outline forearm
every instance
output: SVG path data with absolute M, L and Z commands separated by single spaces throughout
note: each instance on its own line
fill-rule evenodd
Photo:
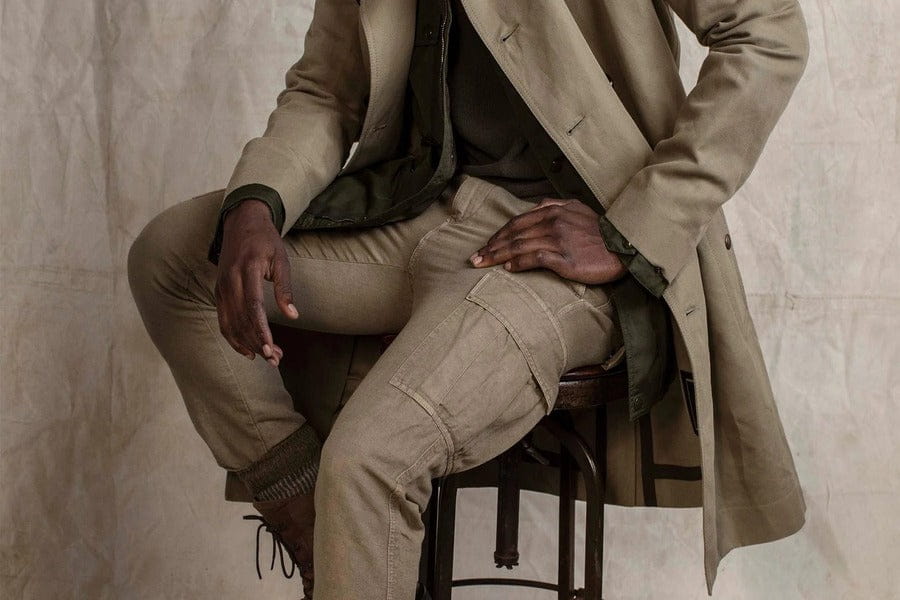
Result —
M 226 187 L 220 218 L 236 203 L 248 197 L 256 197 L 267 203 L 281 235 L 285 235 L 312 199 L 334 179 L 349 155 L 351 146 L 358 138 L 365 109 L 369 82 L 359 35 L 359 7 L 356 0 L 317 0 L 312 21 L 305 37 L 303 57 L 286 72 L 286 86 L 278 95 L 276 107 L 270 115 L 265 132 L 247 143 Z M 221 247 L 221 227 L 218 227 L 208 255 L 214 261 Z
M 750 174 L 772 129 L 783 111 L 806 65 L 808 42 L 805 22 L 796 0 L 666 0 L 710 51 L 701 67 L 697 83 L 685 99 L 676 118 L 671 136 L 658 142 L 645 167 L 636 173 L 610 206 L 605 218 L 655 267 L 660 267 L 662 277 L 671 282 L 695 249 L 714 213 L 729 199 Z

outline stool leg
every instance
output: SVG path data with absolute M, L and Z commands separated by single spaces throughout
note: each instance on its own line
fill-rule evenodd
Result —
M 439 497 L 441 486 L 440 478 L 432 480 L 432 491 L 428 506 L 423 516 L 426 526 L 421 557 L 420 560 L 419 581 L 431 595 L 434 588 L 434 575 L 436 560 L 436 548 L 437 516 L 439 512 Z
M 579 468 L 584 480 L 587 501 L 585 575 L 584 600 L 601 600 L 602 576 L 602 531 L 599 527 L 603 517 L 603 483 L 600 479 L 598 468 L 590 450 L 581 437 L 569 427 L 565 426 L 555 419 L 551 418 L 542 422 L 547 429 L 559 440 L 565 450 L 569 452 Z
M 496 566 L 510 569 L 519 564 L 518 539 L 520 503 L 520 490 L 518 476 L 518 469 L 520 458 L 520 447 L 517 443 L 498 457 L 499 480 L 498 484 L 496 540 L 494 557 Z
M 435 538 L 436 550 L 434 568 L 434 578 L 432 596 L 433 600 L 451 600 L 452 590 L 456 501 L 458 486 L 458 481 L 456 473 L 445 477 L 442 483 L 439 496 L 436 533 Z
M 560 452 L 559 528 L 558 567 L 558 600 L 571 600 L 574 591 L 575 509 L 576 480 L 574 467 L 571 456 L 563 446 Z
M 591 551 L 590 555 L 586 555 L 586 559 L 591 561 L 596 565 L 596 595 L 598 600 L 602 599 L 604 534 L 605 516 L 607 445 L 607 433 L 606 406 L 600 406 L 595 409 L 595 463 L 597 468 L 596 479 L 596 486 L 599 498 L 595 513 L 588 517 L 588 527 L 597 534 L 592 540 L 592 548 L 586 548 L 586 552 Z M 588 559 L 587 556 L 593 557 Z

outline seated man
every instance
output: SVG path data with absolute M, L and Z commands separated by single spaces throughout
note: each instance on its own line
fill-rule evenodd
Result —
M 482 42 L 489 28 L 469 17 L 459 0 L 425 3 L 384 1 L 318 0 L 302 58 L 291 70 L 266 134 L 248 144 L 227 188 L 179 203 L 152 219 L 134 243 L 129 254 L 129 281 L 146 328 L 172 372 L 193 423 L 221 467 L 237 474 L 253 495 L 254 505 L 299 566 L 307 598 L 328 599 L 413 598 L 431 479 L 481 464 L 518 442 L 553 407 L 560 375 L 571 368 L 604 361 L 636 335 L 623 335 L 623 324 L 659 336 L 649 343 L 658 357 L 629 354 L 630 387 L 645 392 L 633 413 L 645 413 L 673 375 L 662 295 L 670 275 L 635 250 L 604 214 L 598 196 L 549 135 L 496 61 L 498 51 Z M 400 332 L 340 411 L 324 441 L 294 407 L 277 368 L 284 354 L 270 330 L 269 321 L 310 330 L 352 335 Z M 597 114 L 574 120 L 565 134 L 577 141 L 577 127 L 608 116 Z M 633 304 L 613 306 L 613 291 L 628 286 Z M 536 68 L 522 85 L 538 90 L 545 73 Z M 565 18 L 558 4 L 532 24 Z M 656 47 L 671 49 L 654 15 Z M 542 31 L 522 25 L 516 45 Z M 504 44 L 520 27 L 512 23 L 500 38 Z M 566 48 L 547 46 L 543 52 L 566 57 Z M 631 176 L 617 171 L 603 185 L 612 190 L 614 178 Z M 584 62 L 586 47 L 572 45 Z M 346 165 L 353 141 L 360 144 Z

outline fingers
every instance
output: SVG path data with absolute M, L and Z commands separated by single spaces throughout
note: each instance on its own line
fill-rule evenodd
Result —
M 257 266 L 250 265 L 244 273 L 244 303 L 245 327 L 241 328 L 242 335 L 240 339 L 244 344 L 263 356 L 267 361 L 277 367 L 277 363 L 272 336 L 265 310 L 263 291 L 263 271 Z
M 567 224 L 567 219 L 574 205 L 583 204 L 576 200 L 565 200 L 548 198 L 543 200 L 533 208 L 512 218 L 491 237 L 486 244 L 476 251 L 469 259 L 475 267 L 486 267 L 503 262 L 507 258 L 487 260 L 484 258 L 502 250 L 507 253 L 510 249 L 506 246 L 513 244 L 511 250 L 527 248 L 523 251 L 533 251 L 540 247 L 561 253 L 558 244 L 554 246 L 536 246 L 532 243 L 523 245 L 526 239 L 549 238 L 561 239 Z
M 488 245 L 498 240 L 519 237 L 523 232 L 548 219 L 555 218 L 561 216 L 562 207 L 554 204 L 535 208 L 515 216 L 499 229 L 488 241 Z
M 549 269 L 564 277 L 569 277 L 569 263 L 563 255 L 551 250 L 541 249 L 533 252 L 519 255 L 511 259 L 505 263 L 505 268 L 509 271 L 515 272 L 539 268 L 544 268 Z
M 215 294 L 220 333 L 234 350 L 251 360 L 259 353 L 273 366 L 277 366 L 284 353 L 273 341 L 266 314 L 263 298 L 263 275 L 261 267 L 249 265 L 243 269 L 233 268 L 220 275 L 215 288 Z
M 558 244 L 557 238 L 546 235 L 538 237 L 520 237 L 512 240 L 496 242 L 493 246 L 480 251 L 479 255 L 481 259 L 478 263 L 478 267 L 487 267 L 507 262 L 519 256 L 536 252 L 540 250 L 547 250 L 555 253 L 563 254 Z
M 219 329 L 221 334 L 235 351 L 251 360 L 255 357 L 255 353 L 238 341 L 233 332 L 234 331 L 225 310 L 217 310 Z
M 508 240 L 515 239 L 521 239 L 546 236 L 549 232 L 548 227 L 553 225 L 547 218 L 552 216 L 549 211 L 559 210 L 554 206 L 528 211 L 514 217 L 489 238 L 488 242 L 469 257 L 470 262 L 477 267 L 491 266 L 482 260 L 486 253 L 494 251 Z

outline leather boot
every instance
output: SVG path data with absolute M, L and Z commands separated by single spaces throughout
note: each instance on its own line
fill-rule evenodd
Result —
M 315 518 L 314 493 L 296 495 L 286 499 L 263 501 L 256 501 L 252 503 L 261 516 L 247 515 L 245 519 L 254 518 L 263 522 L 257 531 L 257 571 L 260 576 L 258 562 L 258 533 L 263 527 L 272 534 L 276 542 L 287 551 L 289 557 L 300 573 L 305 600 L 312 600 L 314 578 L 313 567 L 313 535 Z M 282 561 L 282 569 L 289 579 L 293 574 L 293 566 L 289 575 Z

